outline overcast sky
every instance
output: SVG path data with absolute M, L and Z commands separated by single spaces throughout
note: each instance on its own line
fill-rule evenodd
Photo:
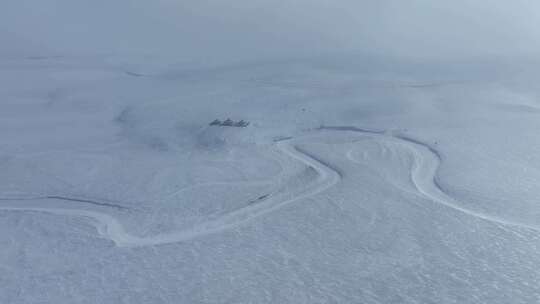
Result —
M 0 51 L 51 50 L 58 52 L 140 52 L 177 54 L 182 57 L 246 58 L 295 56 L 308 53 L 364 51 L 403 56 L 447 58 L 492 55 L 516 56 L 540 52 L 540 1 L 527 0 L 331 0 L 53 0 L 3 0 L 0 12 Z

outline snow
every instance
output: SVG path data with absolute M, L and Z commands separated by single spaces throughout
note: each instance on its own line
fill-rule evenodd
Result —
M 536 86 L 486 77 L 456 82 L 432 81 L 430 75 L 405 76 L 398 71 L 383 78 L 371 72 L 306 61 L 187 70 L 149 66 L 148 71 L 141 62 L 110 64 L 109 58 L 57 57 L 53 58 L 5 60 L 0 77 L 7 83 L 1 88 L 0 200 L 0 284 L 0 303 L 266 303 L 531 303 L 540 300 L 539 231 L 537 196 L 540 172 Z M 247 128 L 227 128 L 207 126 L 217 116 L 252 122 Z M 124 72 L 138 63 L 137 76 Z
M 538 66 L 534 61 L 497 62 L 483 61 L 421 62 L 360 54 L 342 54 L 239 63 L 199 64 L 163 55 L 54 53 L 27 46 L 24 53 L 0 57 L 0 249 L 0 303 L 475 303 L 535 303 L 540 301 L 540 136 Z M 208 126 L 214 119 L 250 122 L 243 128 Z M 107 22 L 114 21 L 115 12 L 111 11 Z

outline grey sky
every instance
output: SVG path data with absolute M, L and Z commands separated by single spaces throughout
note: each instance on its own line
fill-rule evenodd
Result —
M 469 56 L 534 54 L 540 50 L 540 2 L 528 0 L 456 0 L 452 1 L 430 0 L 239 0 L 231 1 L 207 0 L 4 0 L 0 12 L 0 47 L 5 51 L 35 47 L 62 52 L 143 52 L 176 54 L 187 57 L 251 58 L 337 51 L 363 51 L 394 54 L 403 56 L 444 58 Z

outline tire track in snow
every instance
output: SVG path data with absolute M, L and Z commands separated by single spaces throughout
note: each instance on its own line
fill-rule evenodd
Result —
M 8 197 L 4 197 L 0 198 L 0 201 L 25 201 L 44 200 L 48 199 L 68 201 L 73 202 L 89 204 L 103 207 L 107 207 L 114 208 L 120 210 L 127 210 L 131 208 L 114 203 L 101 201 L 84 198 L 71 197 L 59 195 L 46 195 L 44 196 L 22 197 L 14 197 L 10 198 Z
M 318 175 L 315 181 L 304 188 L 297 194 L 290 198 L 284 198 L 291 193 L 278 194 L 270 199 L 252 204 L 215 219 L 207 221 L 189 229 L 146 237 L 141 237 L 130 234 L 116 218 L 108 214 L 100 212 L 76 209 L 54 208 L 15 207 L 0 207 L 0 210 L 27 212 L 37 212 L 89 219 L 101 236 L 112 241 L 119 247 L 133 247 L 159 245 L 186 241 L 207 235 L 222 232 L 246 224 L 259 217 L 272 212 L 294 202 L 311 197 L 322 192 L 336 184 L 343 176 L 340 171 L 310 153 L 291 144 L 288 140 L 275 143 L 283 153 L 294 159 L 315 170 Z M 495 216 L 471 210 L 463 207 L 454 199 L 445 193 L 436 180 L 437 172 L 442 160 L 440 153 L 435 149 L 427 144 L 402 134 L 382 131 L 363 129 L 352 126 L 323 126 L 317 130 L 324 130 L 360 133 L 380 141 L 394 141 L 405 145 L 411 152 L 414 158 L 414 165 L 410 172 L 411 180 L 419 194 L 430 200 L 468 215 L 497 224 L 525 228 L 540 231 L 540 227 L 512 221 Z M 107 204 L 89 200 L 56 196 L 49 196 L 40 198 L 61 199 L 107 206 Z
M 312 155 L 285 141 L 281 141 L 276 144 L 283 153 L 292 158 L 315 170 L 318 175 L 315 181 L 304 188 L 291 198 L 287 198 L 288 193 L 280 194 L 270 199 L 249 205 L 213 220 L 209 220 L 192 228 L 175 232 L 159 234 L 154 236 L 144 237 L 135 236 L 126 231 L 123 225 L 114 217 L 106 213 L 76 209 L 56 208 L 10 207 L 0 207 L 0 210 L 11 211 L 47 213 L 51 214 L 89 219 L 101 236 L 112 241 L 119 247 L 134 247 L 158 245 L 181 242 L 220 232 L 246 224 L 257 218 L 297 201 L 311 197 L 320 193 L 338 183 L 341 177 L 341 173 Z
M 266 180 L 249 181 L 249 180 L 228 181 L 224 182 L 206 182 L 198 183 L 183 187 L 175 190 L 165 195 L 163 199 L 167 199 L 191 190 L 201 188 L 213 186 L 231 186 L 235 185 L 248 186 L 261 186 L 272 185 L 274 179 L 281 179 L 285 175 L 286 169 L 285 169 L 282 161 L 274 156 L 271 157 L 271 160 L 277 162 L 280 168 L 280 173 Z
M 319 130 L 342 131 L 347 131 L 360 133 L 381 141 L 396 141 L 401 143 L 408 147 L 414 158 L 414 164 L 410 173 L 411 179 L 416 189 L 422 196 L 427 198 L 432 201 L 440 204 L 470 216 L 500 225 L 517 227 L 540 231 L 540 226 L 538 226 L 512 221 L 496 216 L 468 209 L 461 206 L 456 200 L 446 193 L 437 181 L 436 176 L 442 161 L 442 156 L 437 150 L 428 144 L 400 133 L 393 132 L 377 131 L 363 129 L 352 126 L 321 126 Z

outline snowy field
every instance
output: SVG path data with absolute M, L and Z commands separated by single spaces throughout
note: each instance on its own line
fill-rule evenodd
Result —
M 0 295 L 0 303 L 462 303 L 540 303 L 540 105 L 535 73 L 503 66 L 493 71 L 479 65 L 475 69 L 464 63 L 440 70 L 419 66 L 326 58 L 192 68 L 155 58 L 108 56 L 5 57 L 0 63 Z M 209 126 L 210 121 L 227 119 L 250 121 L 246 128 Z
M 528 0 L 456 0 L 452 1 L 410 0 L 0 0 L 0 304 L 389 304 L 540 304 L 540 33 L 540 2 Z

